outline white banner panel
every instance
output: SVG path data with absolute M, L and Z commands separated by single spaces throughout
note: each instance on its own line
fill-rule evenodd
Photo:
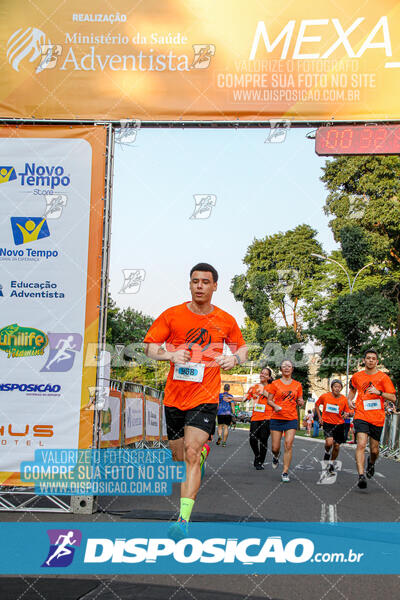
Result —
M 147 396 L 146 401 L 146 406 L 145 410 L 146 414 L 146 439 L 154 438 L 159 439 L 160 429 L 160 402 L 149 400 Z
M 143 429 L 143 397 L 132 397 L 126 393 L 125 396 L 125 439 L 126 443 L 131 443 L 131 441 L 142 439 Z
M 20 461 L 33 460 L 35 448 L 78 448 L 82 383 L 83 347 L 85 326 L 92 161 L 92 147 L 86 140 L 49 137 L 28 138 L 0 138 L 0 441 L 0 471 L 19 472 Z
M 104 442 L 111 442 L 107 445 L 119 446 L 121 431 L 120 425 L 121 421 L 121 393 L 117 391 L 112 391 L 108 397 L 104 408 L 101 413 L 102 419 L 101 424 L 100 443 L 102 447 Z

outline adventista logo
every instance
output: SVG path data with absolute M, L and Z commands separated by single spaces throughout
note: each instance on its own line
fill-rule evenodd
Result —
M 15 245 L 20 245 L 33 242 L 50 236 L 50 232 L 45 218 L 39 217 L 11 217 L 11 226 Z
M 11 324 L 0 329 L 0 350 L 7 352 L 9 358 L 33 356 L 43 355 L 45 347 L 48 345 L 48 336 L 42 331 L 34 328 L 26 327 L 22 327 L 17 324 Z
M 53 530 L 46 530 L 49 537 L 50 545 L 47 557 L 41 567 L 52 567 L 56 568 L 69 566 L 72 562 L 74 557 L 75 548 L 80 546 L 82 538 L 82 534 L 80 530 L 72 530 L 55 529 Z
M 7 58 L 12 67 L 15 71 L 19 72 L 19 66 L 21 62 L 26 59 L 31 63 L 42 57 L 44 46 L 48 47 L 51 43 L 49 39 L 44 32 L 36 28 L 29 27 L 25 29 L 20 28 L 12 34 L 7 43 Z M 38 73 L 43 70 L 42 61 L 41 59 L 37 67 L 34 72 Z
M 15 180 L 17 179 L 17 174 L 16 176 L 15 168 L 12 166 L 0 166 L 0 184 Z

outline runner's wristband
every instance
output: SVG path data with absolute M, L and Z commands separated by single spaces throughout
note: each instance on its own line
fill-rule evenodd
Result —
M 235 358 L 236 357 L 238 365 L 242 364 L 241 363 L 241 361 L 238 355 L 239 354 L 234 354 Z

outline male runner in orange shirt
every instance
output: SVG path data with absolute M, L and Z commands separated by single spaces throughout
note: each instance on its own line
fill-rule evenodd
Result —
M 320 396 L 315 405 L 316 412 L 320 423 L 323 427 L 325 438 L 325 448 L 324 461 L 333 461 L 328 464 L 328 473 L 333 474 L 335 469 L 333 462 L 337 459 L 341 445 L 345 440 L 344 418 L 354 414 L 349 408 L 347 398 L 341 392 L 344 386 L 338 378 L 331 381 L 331 392 L 325 393 Z M 322 416 L 319 408 L 322 405 Z
M 163 312 L 154 322 L 145 336 L 146 354 L 152 359 L 170 361 L 170 369 L 165 390 L 164 402 L 168 437 L 173 459 L 186 462 L 186 479 L 181 485 L 180 513 L 178 520 L 170 529 L 169 535 L 174 539 L 181 539 L 187 535 L 188 523 L 201 480 L 200 456 L 203 447 L 209 436 L 216 416 L 221 382 L 220 369 L 229 370 L 247 360 L 247 349 L 240 330 L 234 318 L 226 312 L 211 304 L 212 296 L 217 289 L 218 272 L 208 263 L 200 263 L 191 268 L 189 284 L 192 300 L 170 308 Z M 232 354 L 223 356 L 224 342 L 230 347 Z
M 269 385 L 272 381 L 272 371 L 267 367 L 261 370 L 260 375 L 260 383 L 252 386 L 248 391 L 246 396 L 246 400 L 253 399 L 253 411 L 250 424 L 250 429 L 249 442 L 254 454 L 254 466 L 256 470 L 264 470 L 263 466 L 266 456 L 268 440 L 270 435 L 270 420 L 273 409 L 269 405 L 266 397 L 261 395 L 264 390 L 268 393 Z
M 364 490 L 367 486 L 367 481 L 364 473 L 365 461 L 364 454 L 369 436 L 370 452 L 367 463 L 366 476 L 370 479 L 374 474 L 374 465 L 379 455 L 379 444 L 385 419 L 385 402 L 389 401 L 396 402 L 396 394 L 394 386 L 388 375 L 377 369 L 378 355 L 374 348 L 366 351 L 364 356 L 365 370 L 355 373 L 352 377 L 350 383 L 350 390 L 348 398 L 350 408 L 355 409 L 354 424 L 357 445 L 356 452 L 356 462 L 359 475 L 358 487 Z M 354 399 L 357 393 L 355 404 Z

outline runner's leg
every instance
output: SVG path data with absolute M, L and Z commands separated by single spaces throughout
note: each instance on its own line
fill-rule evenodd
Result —
M 276 459 L 277 458 L 279 457 L 280 451 L 281 442 L 282 434 L 284 432 L 278 431 L 271 431 L 271 448 L 272 452 Z
M 172 454 L 172 459 L 175 461 L 183 461 L 184 459 L 184 439 L 183 437 L 176 440 L 171 440 L 170 439 L 169 444 Z
M 370 445 L 370 456 L 369 461 L 370 459 L 371 464 L 375 464 L 376 460 L 378 459 L 379 453 L 379 441 L 376 440 L 370 437 L 369 441 Z
M 185 426 L 184 447 L 184 458 L 186 465 L 186 481 L 181 483 L 181 497 L 195 500 L 197 494 L 200 487 L 201 476 L 200 469 L 200 456 L 203 446 L 208 438 L 208 433 L 198 428 L 190 426 Z
M 359 475 L 364 475 L 365 459 L 365 451 L 367 444 L 368 438 L 368 434 L 363 432 L 358 432 L 356 438 L 357 445 L 355 454 L 357 469 Z
M 340 444 L 336 442 L 335 442 L 333 446 L 331 459 L 332 461 L 336 460 L 339 454 L 340 446 Z
M 263 421 L 261 421 L 259 431 L 258 429 L 259 445 L 259 461 L 262 466 L 265 461 L 267 450 L 267 446 L 270 433 L 269 423 L 268 419 Z
M 325 440 L 325 449 L 324 460 L 329 460 L 330 458 L 333 445 L 333 437 L 327 437 Z
M 227 440 L 229 431 L 228 425 L 225 424 L 222 426 L 223 430 L 223 444 L 225 444 Z
M 296 431 L 295 429 L 290 429 L 286 431 L 284 446 L 283 470 L 283 473 L 287 473 L 289 469 L 292 458 L 292 449 Z
M 259 448 L 259 442 L 257 434 L 258 426 L 258 422 L 256 421 L 250 421 L 249 443 L 254 454 L 254 466 L 255 466 L 260 463 L 259 462 L 260 449 Z

